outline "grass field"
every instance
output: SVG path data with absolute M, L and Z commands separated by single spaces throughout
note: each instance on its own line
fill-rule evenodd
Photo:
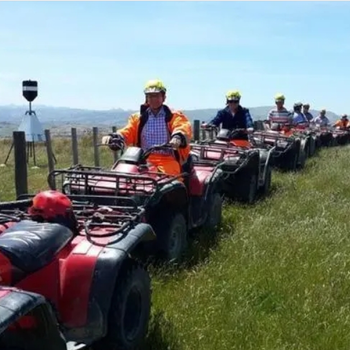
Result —
M 349 147 L 323 150 L 317 156 L 307 162 L 305 170 L 297 174 L 273 174 L 273 192 L 270 197 L 251 207 L 225 205 L 224 222 L 216 241 L 209 244 L 205 237 L 195 239 L 191 248 L 195 258 L 186 261 L 186 266 L 170 270 L 152 269 L 153 287 L 153 315 L 146 349 L 196 350 L 233 349 L 256 350 L 313 349 L 321 350 L 350 349 L 350 237 L 349 232 L 350 174 Z M 13 181 L 13 167 L 0 168 L 1 188 L 0 199 L 14 199 Z M 30 169 L 29 183 L 31 191 L 46 188 L 46 168 Z M 70 142 L 56 141 L 54 148 L 60 167 L 69 165 L 71 161 Z M 82 162 L 92 165 L 92 152 L 86 139 L 80 146 Z M 107 150 L 103 150 L 102 164 L 107 165 L 111 157 Z M 4 144 L 0 150 L 1 164 L 9 147 Z M 45 152 L 41 151 L 40 163 L 45 164 Z

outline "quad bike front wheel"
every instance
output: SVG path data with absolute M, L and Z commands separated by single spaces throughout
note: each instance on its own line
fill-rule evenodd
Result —
M 243 172 L 238 176 L 237 177 L 237 185 L 235 189 L 235 198 L 239 201 L 244 203 L 251 204 L 255 201 L 257 197 L 258 187 L 258 176 L 256 172 L 254 172 L 250 173 L 246 171 L 247 172 Z
M 204 228 L 209 231 L 211 232 L 215 232 L 218 228 L 220 225 L 222 221 L 222 209 L 223 201 L 222 197 L 219 192 L 215 192 L 210 195 L 209 202 L 208 215 L 206 220 L 204 224 Z
M 174 262 L 181 260 L 182 257 L 187 246 L 187 224 L 184 215 L 180 212 L 172 212 L 168 210 L 163 211 L 158 213 L 152 225 L 153 228 L 157 237 L 156 242 L 156 251 L 157 256 L 166 261 Z
M 137 262 L 131 259 L 127 259 L 122 265 L 114 290 L 109 313 L 107 336 L 92 346 L 92 350 L 132 350 L 139 349 L 142 345 L 147 334 L 150 316 L 151 304 L 151 284 L 148 272 Z
M 262 196 L 267 196 L 269 193 L 271 188 L 272 178 L 272 168 L 270 164 L 266 165 L 266 171 L 265 180 L 263 186 L 262 186 L 260 191 Z
M 303 169 L 305 167 L 308 156 L 309 150 L 309 146 L 307 143 L 304 148 L 300 148 L 299 152 L 298 163 L 298 167 L 299 169 Z

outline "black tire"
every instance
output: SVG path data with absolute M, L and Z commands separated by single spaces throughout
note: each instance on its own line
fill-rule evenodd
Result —
M 299 149 L 295 148 L 293 148 L 289 154 L 287 161 L 286 168 L 287 170 L 292 171 L 296 171 L 298 163 L 298 161 Z
M 244 203 L 251 204 L 256 200 L 258 191 L 258 175 L 254 172 L 250 173 L 248 172 L 244 172 L 238 177 L 237 182 L 237 186 L 235 190 L 235 198 L 239 201 Z
M 308 157 L 310 157 L 310 158 L 314 156 L 316 152 L 316 141 L 311 135 L 310 137 L 309 146 Z
M 132 350 L 139 349 L 147 335 L 149 323 L 151 306 L 151 283 L 149 274 L 140 264 L 131 259 L 127 259 L 123 264 L 116 282 L 111 304 L 108 321 L 108 328 L 106 337 L 96 343 L 92 347 L 93 350 Z
M 266 173 L 264 185 L 261 188 L 261 195 L 263 196 L 267 196 L 269 193 L 271 188 L 272 178 L 272 169 L 271 165 L 268 164 L 266 169 Z
M 179 212 L 174 212 L 164 211 L 158 213 L 152 225 L 156 235 L 156 253 L 158 257 L 165 261 L 174 262 L 180 261 L 187 247 L 187 225 L 186 220 L 183 214 Z
M 222 220 L 222 210 L 223 200 L 219 192 L 215 192 L 211 194 L 208 205 L 209 205 L 208 216 L 204 224 L 204 229 L 210 231 L 210 232 L 214 232 L 218 229 L 221 224 Z
M 308 145 L 305 145 L 304 149 L 300 149 L 299 153 L 298 166 L 299 169 L 303 169 L 305 167 L 307 158 L 308 150 Z

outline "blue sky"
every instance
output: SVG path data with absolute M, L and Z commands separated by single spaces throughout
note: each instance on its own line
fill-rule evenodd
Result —
M 239 89 L 242 94 L 242 104 L 246 106 L 271 105 L 275 93 L 282 92 L 286 95 L 288 108 L 297 100 L 310 102 L 313 108 L 318 109 L 324 107 L 337 113 L 350 112 L 349 98 L 350 74 L 350 2 L 326 2 L 0 2 L 0 104 L 23 104 L 21 93 L 21 83 L 23 79 L 38 79 L 39 85 L 38 104 L 96 109 L 125 108 L 137 108 L 143 99 L 142 88 L 148 79 L 161 78 L 168 87 L 168 103 L 171 107 L 183 109 L 218 107 L 224 106 L 224 94 L 229 89 Z

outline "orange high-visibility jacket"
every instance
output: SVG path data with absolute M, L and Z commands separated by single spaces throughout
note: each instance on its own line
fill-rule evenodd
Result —
M 336 121 L 334 125 L 337 127 L 339 127 L 343 129 L 350 127 L 350 125 L 349 120 L 342 120 L 340 119 Z
M 181 165 L 186 162 L 190 151 L 190 142 L 192 138 L 192 127 L 190 122 L 186 116 L 180 111 L 170 110 L 169 106 L 163 105 L 164 110 L 166 114 L 166 122 L 168 126 L 170 137 L 172 137 L 176 135 L 180 137 L 182 141 L 179 150 L 175 152 L 175 156 Z M 129 118 L 127 125 L 117 131 L 120 134 L 124 137 L 127 146 L 134 146 L 141 147 L 141 132 L 148 119 L 148 111 L 144 109 L 140 112 L 132 114 Z

